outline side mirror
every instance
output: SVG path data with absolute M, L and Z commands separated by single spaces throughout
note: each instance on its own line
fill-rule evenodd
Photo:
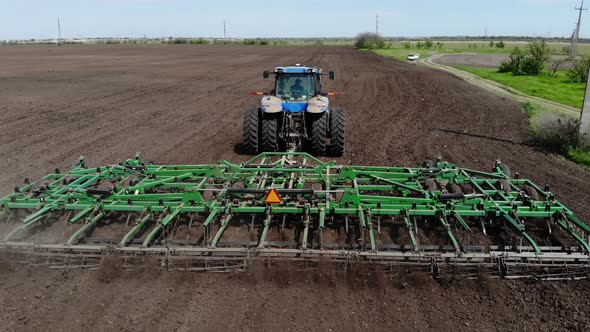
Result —
M 269 78 L 269 71 L 264 71 L 263 74 L 263 78 L 265 79 Z
M 335 76 L 335 75 L 334 71 L 330 71 L 329 74 L 329 78 L 330 80 L 334 80 Z

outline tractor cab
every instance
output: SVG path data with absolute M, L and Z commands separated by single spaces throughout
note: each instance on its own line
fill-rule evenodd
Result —
M 275 67 L 272 73 L 275 75 L 275 86 L 271 93 L 273 95 L 285 102 L 305 102 L 314 97 L 321 94 L 321 76 L 323 75 L 322 70 L 315 67 L 302 66 L 298 64 L 294 66 Z M 263 77 L 268 78 L 271 73 L 265 70 Z M 329 78 L 334 80 L 334 73 L 329 71 Z
M 321 88 L 320 83 L 320 74 L 318 68 L 302 67 L 297 66 L 293 67 L 278 67 L 274 69 L 275 77 L 275 83 L 274 94 L 284 101 L 306 101 L 319 93 Z

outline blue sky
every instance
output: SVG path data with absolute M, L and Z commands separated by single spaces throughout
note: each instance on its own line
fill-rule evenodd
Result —
M 574 7 L 579 5 L 579 0 L 393 0 L 386 1 L 370 0 L 357 1 L 339 0 L 310 1 L 306 0 L 247 1 L 227 0 L 192 1 L 179 0 L 0 0 L 0 39 L 55 38 L 57 34 L 56 19 L 61 18 L 63 38 L 88 37 L 144 37 L 188 36 L 223 37 L 223 20 L 226 19 L 228 35 L 232 37 L 320 37 L 353 36 L 362 31 L 373 31 L 375 27 L 375 13 L 380 15 L 380 32 L 387 36 L 483 35 L 487 27 L 488 35 L 569 36 L 573 30 L 577 17 Z M 590 38 L 590 10 L 583 14 L 581 36 Z

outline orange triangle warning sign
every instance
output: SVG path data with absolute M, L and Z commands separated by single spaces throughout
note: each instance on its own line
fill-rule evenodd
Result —
M 271 189 L 267 194 L 265 198 L 265 203 L 268 204 L 277 204 L 282 202 L 282 198 L 281 197 L 275 189 Z

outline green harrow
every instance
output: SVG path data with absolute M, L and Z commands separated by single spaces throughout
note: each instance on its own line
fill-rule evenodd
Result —
M 241 164 L 234 164 L 224 161 L 208 165 L 146 165 L 139 156 L 116 165 L 89 168 L 82 157 L 71 171 L 63 173 L 58 170 L 36 182 L 27 181 L 0 201 L 0 249 L 4 257 L 55 267 L 95 268 L 103 255 L 119 254 L 130 267 L 149 257 L 156 257 L 165 270 L 229 270 L 242 268 L 253 260 L 273 261 L 286 260 L 312 267 L 324 258 L 341 264 L 362 263 L 377 264 L 387 270 L 414 268 L 434 273 L 475 273 L 484 270 L 500 277 L 578 278 L 586 276 L 590 266 L 589 227 L 557 200 L 547 187 L 541 188 L 527 179 L 511 178 L 506 166 L 497 161 L 490 173 L 460 168 L 442 161 L 426 162 L 419 168 L 336 165 L 332 162 L 325 163 L 305 153 L 263 153 Z M 270 189 L 276 189 L 282 201 L 276 204 L 267 204 L 264 200 Z

